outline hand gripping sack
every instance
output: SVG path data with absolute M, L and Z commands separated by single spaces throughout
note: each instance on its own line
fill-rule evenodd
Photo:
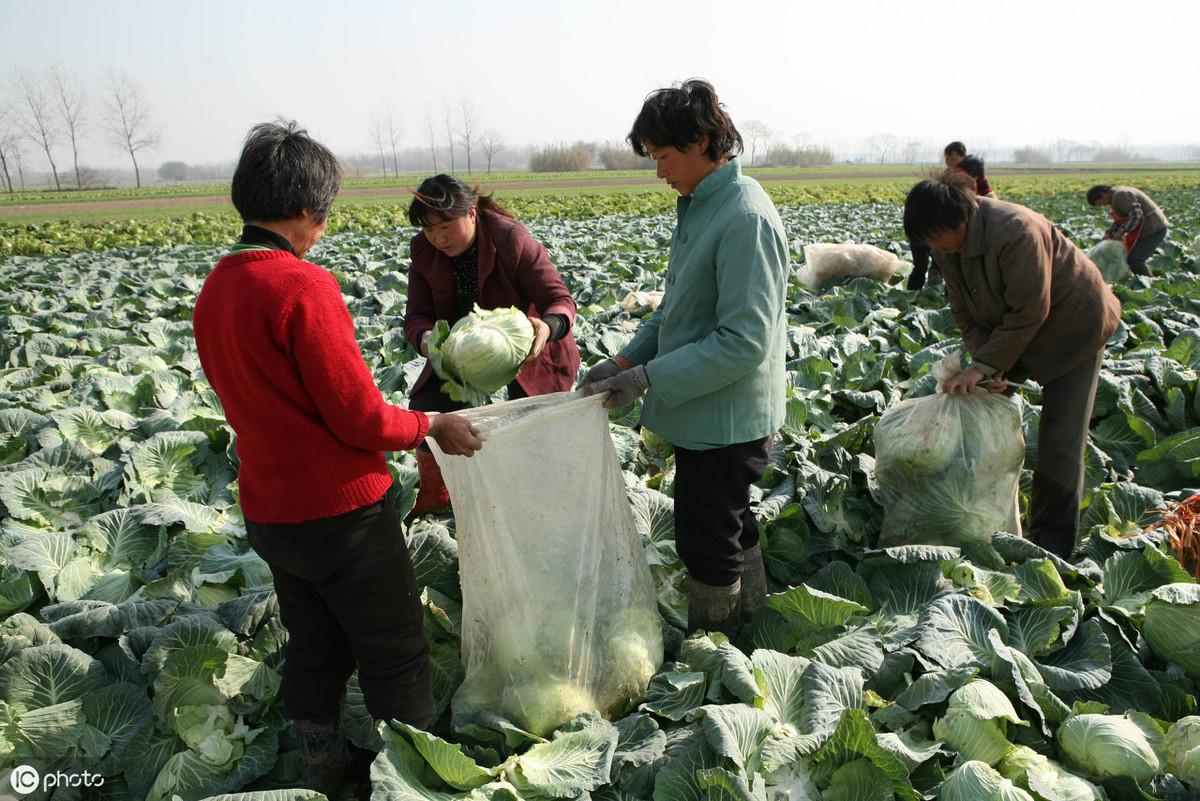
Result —
M 967 548 L 979 544 L 989 544 L 992 533 L 1000 530 L 1021 535 L 1018 501 L 1019 480 L 1025 452 L 1020 413 L 1013 400 L 980 390 L 968 395 L 937 394 L 905 400 L 885 412 L 874 430 L 876 478 L 885 513 L 878 544 L 879 548 L 910 544 L 948 545 Z
M 542 737 L 578 714 L 598 709 L 607 716 L 624 714 L 632 701 L 642 696 L 663 658 L 663 642 L 653 583 L 626 493 L 619 461 L 611 440 L 602 395 L 581 398 L 577 393 L 555 393 L 460 412 L 486 435 L 485 446 L 470 458 L 447 456 L 429 440 L 453 500 L 463 598 L 461 643 L 465 677 L 452 702 L 452 723 L 456 729 L 471 723 L 495 726 L 503 719 Z

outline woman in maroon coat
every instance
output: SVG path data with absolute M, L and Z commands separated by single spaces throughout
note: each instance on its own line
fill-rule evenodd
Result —
M 510 399 L 571 390 L 581 362 L 571 331 L 577 307 L 542 244 L 531 237 L 525 227 L 492 199 L 451 176 L 442 174 L 426 179 L 419 187 L 409 210 L 409 221 L 422 229 L 411 241 L 407 306 L 404 327 L 407 340 L 422 356 L 427 356 L 428 338 L 437 320 L 447 320 L 451 325 L 478 305 L 484 309 L 515 307 L 525 312 L 534 326 L 535 336 L 529 356 L 516 378 L 507 388 Z M 432 454 L 424 447 L 417 452 L 420 483 L 414 514 L 446 507 L 450 499 Z M 441 382 L 428 363 L 412 389 L 409 405 L 412 410 L 450 412 L 465 408 L 442 391 Z

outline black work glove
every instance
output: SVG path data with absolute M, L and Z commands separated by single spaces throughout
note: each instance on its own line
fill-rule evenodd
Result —
M 611 359 L 605 359 L 597 364 L 588 371 L 576 388 L 581 390 L 590 385 L 613 377 L 619 374 L 622 369 L 618 364 Z M 593 394 L 589 392 L 587 394 Z
M 581 391 L 586 395 L 590 395 L 605 392 L 609 394 L 603 405 L 607 408 L 614 408 L 630 404 L 645 393 L 650 387 L 649 380 L 644 366 L 639 365 L 630 369 L 625 370 L 610 378 L 583 386 Z

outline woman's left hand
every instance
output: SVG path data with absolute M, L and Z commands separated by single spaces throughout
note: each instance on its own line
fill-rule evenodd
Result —
M 528 317 L 534 329 L 534 340 L 529 354 L 524 363 L 528 364 L 538 358 L 542 352 L 550 336 L 550 330 L 548 324 L 539 318 L 533 317 Z

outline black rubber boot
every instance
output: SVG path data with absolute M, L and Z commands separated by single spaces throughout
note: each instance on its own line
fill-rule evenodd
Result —
M 689 633 L 700 631 L 717 631 L 725 633 L 732 641 L 736 636 L 740 627 L 739 610 L 739 599 L 742 581 L 738 580 L 731 585 L 722 587 L 707 585 L 692 578 L 690 584 L 688 615 L 688 623 Z
M 757 545 L 743 552 L 743 563 L 740 594 L 740 619 L 743 626 L 751 622 L 755 613 L 763 606 L 767 592 L 766 574 L 760 545 Z
M 300 742 L 306 787 L 324 794 L 330 799 L 335 799 L 348 777 L 350 769 L 350 754 L 347 742 L 337 722 L 330 723 L 307 720 L 295 720 L 294 725 Z

